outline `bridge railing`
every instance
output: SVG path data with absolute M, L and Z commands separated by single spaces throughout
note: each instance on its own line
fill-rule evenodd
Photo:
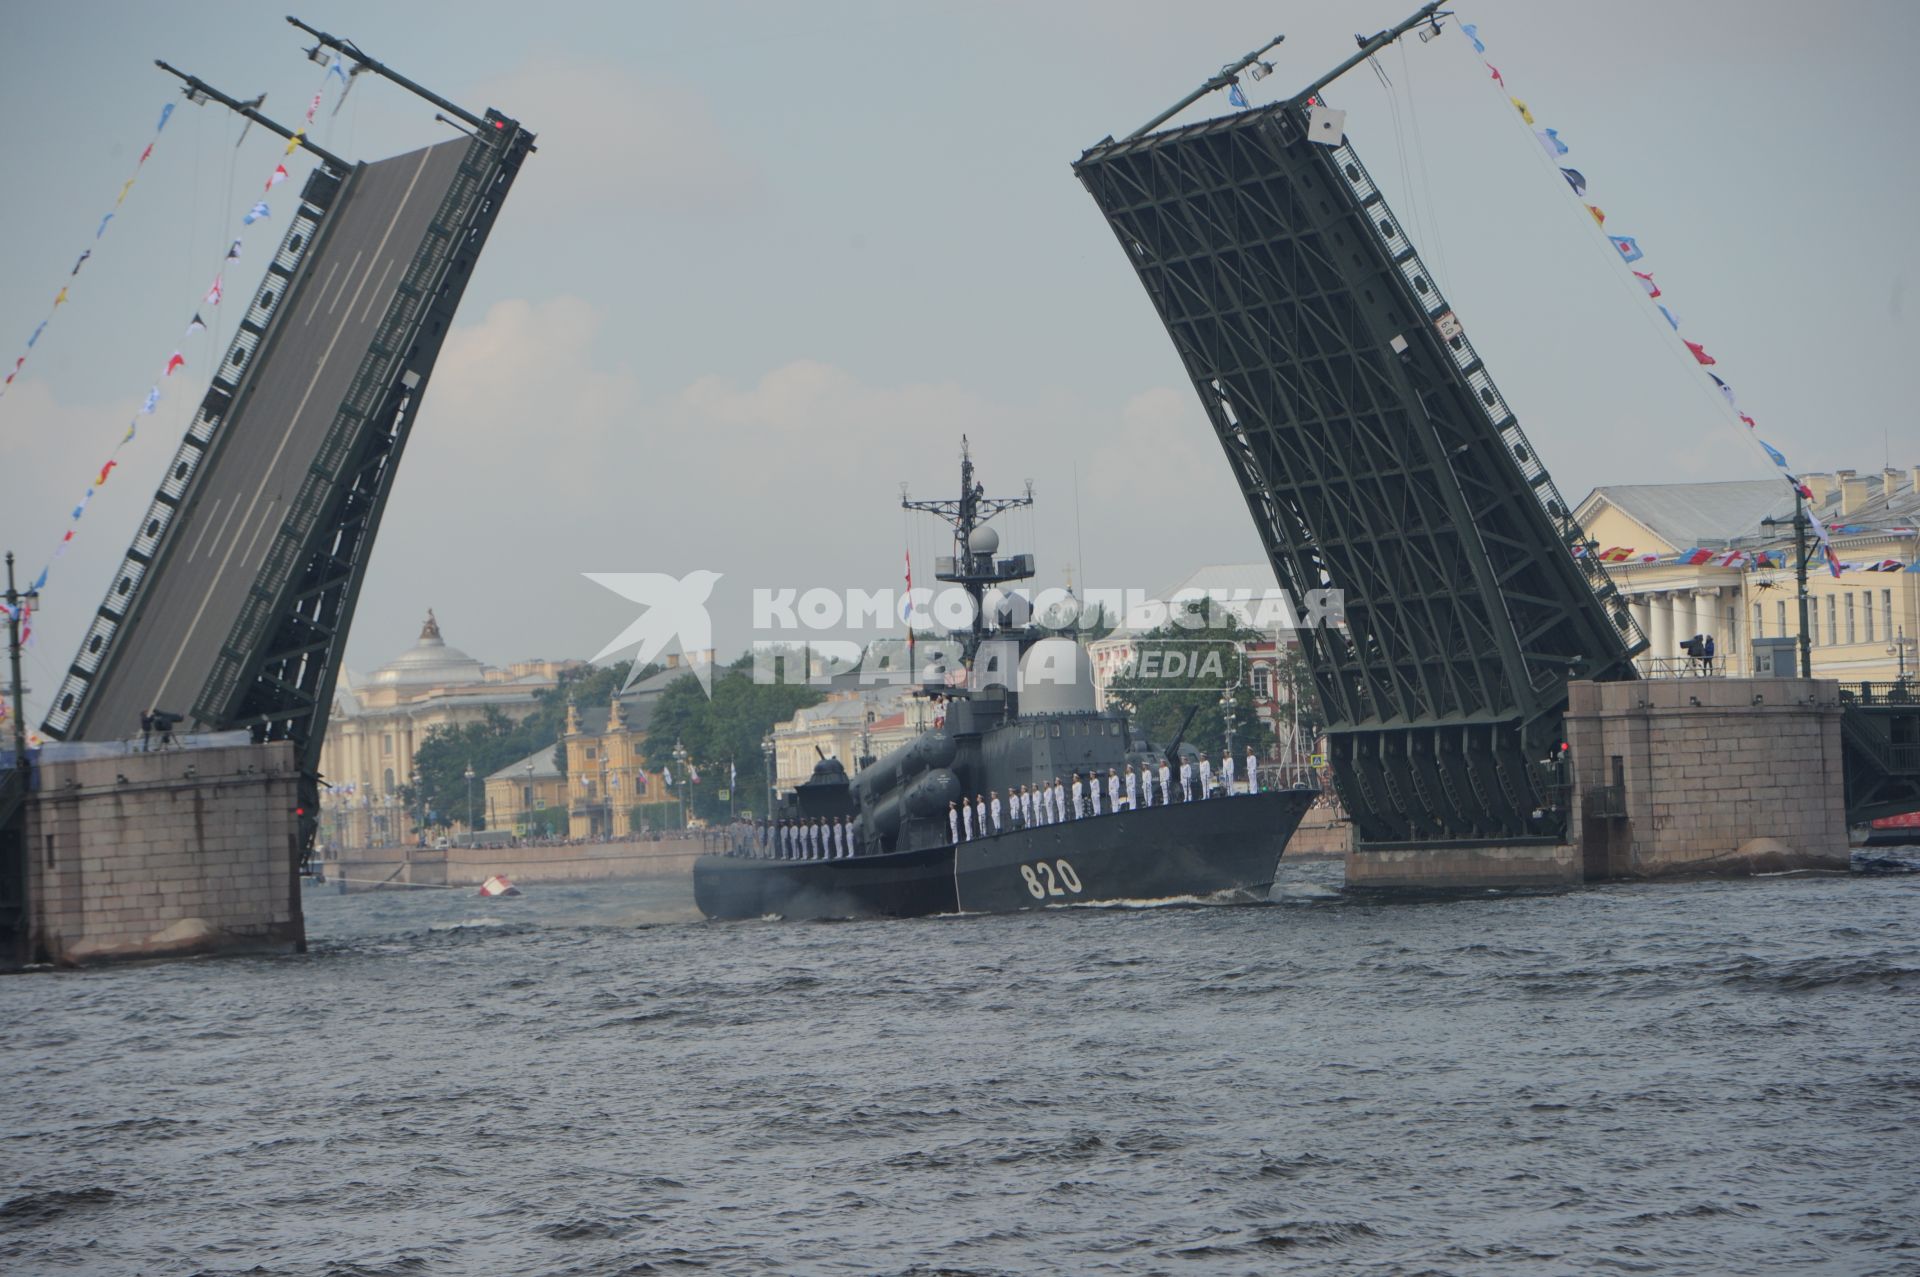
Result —
M 1365 218 L 1403 276 L 1412 297 L 1435 328 L 1513 462 L 1551 522 L 1571 556 L 1574 547 L 1584 544 L 1585 534 L 1494 383 L 1428 269 L 1399 224 L 1352 146 L 1344 140 L 1330 151 L 1331 164 L 1363 207 Z M 1628 648 L 1645 645 L 1645 637 L 1627 610 L 1603 563 L 1584 553 L 1573 560 L 1588 586 L 1602 602 Z
M 82 638 L 80 649 L 63 679 L 44 725 L 48 735 L 65 740 L 82 712 L 92 682 L 111 653 L 121 627 L 139 600 L 141 583 L 162 551 L 166 534 L 189 499 L 187 494 L 225 421 L 272 311 L 294 277 L 340 183 L 322 170 L 309 179 L 265 279 L 210 380 L 209 385 L 102 601 Z
M 1907 706 L 1920 705 L 1920 682 L 1910 679 L 1882 682 L 1842 683 L 1839 688 L 1839 698 L 1842 703 L 1872 706 Z
M 1637 671 L 1644 678 L 1715 678 L 1726 677 L 1728 670 L 1724 662 L 1718 660 L 1710 666 L 1691 657 L 1679 656 L 1642 656 L 1633 662 Z

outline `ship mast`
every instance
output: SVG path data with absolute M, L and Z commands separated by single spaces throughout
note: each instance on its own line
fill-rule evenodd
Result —
M 996 559 L 999 542 L 998 534 L 986 526 L 988 521 L 1007 510 L 1033 504 L 1031 480 L 1021 497 L 990 498 L 975 478 L 967 437 L 962 435 L 960 497 L 956 500 L 911 501 L 902 490 L 902 508 L 933 514 L 953 527 L 955 554 L 936 558 L 936 579 L 961 585 L 972 600 L 972 626 L 966 637 L 966 659 L 970 661 L 987 629 L 984 598 L 987 587 L 1032 577 L 1034 569 L 1033 555 L 1024 553 Z

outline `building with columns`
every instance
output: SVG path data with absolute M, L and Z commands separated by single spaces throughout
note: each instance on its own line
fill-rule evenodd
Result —
M 535 693 L 557 686 L 561 673 L 584 662 L 535 660 L 493 668 L 446 642 L 430 609 L 414 646 L 363 678 L 345 670 L 336 691 L 321 754 L 323 840 L 344 847 L 390 845 L 404 834 L 405 817 L 398 794 L 412 782 L 415 751 L 435 727 L 484 722 L 493 711 L 517 721 L 535 710 Z
M 1799 635 L 1794 563 L 1794 493 L 1782 479 L 1721 483 L 1611 486 L 1594 489 L 1575 513 L 1595 553 L 1615 548 L 1632 551 L 1629 560 L 1606 565 L 1651 645 L 1640 664 L 1644 673 L 1679 672 L 1687 662 L 1678 644 L 1697 633 L 1714 635 L 1720 669 L 1742 675 L 1753 669 L 1753 639 Z M 1913 653 L 1920 634 L 1920 577 L 1913 571 L 1920 534 L 1920 467 L 1863 472 L 1849 470 L 1800 476 L 1813 495 L 1806 505 L 1826 526 L 1845 570 L 1836 578 L 1816 548 L 1809 572 L 1809 632 L 1813 675 L 1849 682 L 1883 682 L 1920 672 Z M 1688 565 L 1673 560 L 1690 550 L 1770 552 L 1786 567 Z

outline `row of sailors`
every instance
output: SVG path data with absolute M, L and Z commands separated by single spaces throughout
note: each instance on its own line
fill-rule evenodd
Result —
M 760 821 L 757 830 L 757 849 L 752 853 L 760 858 L 804 860 L 845 859 L 856 855 L 856 832 L 853 817 L 844 816 L 839 818 L 818 817 L 777 821 Z
M 1098 774 L 1073 772 L 1070 786 L 1059 778 L 1010 791 L 1005 807 L 997 791 L 949 803 L 949 834 L 955 843 L 1016 829 L 1041 827 L 1074 819 L 1102 816 L 1102 786 Z M 851 816 L 761 822 L 758 828 L 758 855 L 766 858 L 807 860 L 844 859 L 857 855 L 856 830 Z M 1105 783 L 1107 806 L 1113 812 L 1172 804 L 1175 778 L 1171 765 L 1163 760 L 1156 771 L 1147 764 L 1129 764 L 1122 768 L 1110 768 Z M 1214 798 L 1216 773 L 1212 760 L 1201 754 L 1198 765 L 1183 757 L 1178 773 L 1179 801 L 1188 802 L 1198 799 Z M 1219 797 L 1238 793 L 1234 758 L 1223 751 L 1219 771 Z M 1256 754 L 1250 749 L 1246 756 L 1246 793 L 1259 793 Z
M 1005 832 L 1007 828 L 1036 828 L 1075 819 L 1102 816 L 1102 785 L 1098 774 L 1073 772 L 1070 786 L 1060 779 L 1010 790 L 1004 823 L 1002 801 L 997 791 L 949 803 L 950 838 L 956 843 Z M 1155 807 L 1157 779 L 1159 806 L 1174 803 L 1174 770 L 1164 759 L 1156 771 L 1147 764 L 1129 764 L 1122 768 L 1110 768 L 1105 783 L 1107 805 L 1111 812 Z M 1182 759 L 1178 776 L 1180 803 L 1215 797 L 1215 770 L 1211 760 L 1202 754 L 1197 767 L 1190 759 Z M 1237 793 L 1234 758 L 1224 751 L 1221 755 L 1219 797 Z M 1250 749 L 1246 757 L 1247 793 L 1258 794 L 1257 756 Z

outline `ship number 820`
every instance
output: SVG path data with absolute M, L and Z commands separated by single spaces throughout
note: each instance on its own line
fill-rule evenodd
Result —
M 1031 895 L 1038 900 L 1082 893 L 1083 885 L 1075 870 L 1067 860 L 1060 859 L 1050 863 L 1043 861 L 1033 865 L 1021 864 L 1019 870 Z

